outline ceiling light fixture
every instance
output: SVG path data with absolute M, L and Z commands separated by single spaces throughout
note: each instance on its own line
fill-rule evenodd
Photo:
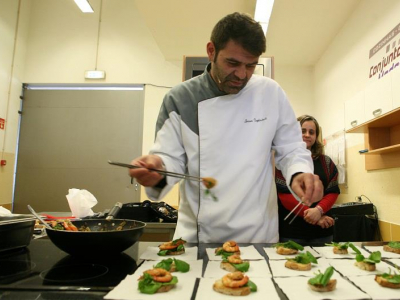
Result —
M 267 32 L 269 21 L 271 16 L 274 3 L 274 0 L 257 0 L 256 4 L 255 15 L 254 19 L 260 23 L 265 35 Z
M 83 13 L 94 13 L 94 11 L 89 2 L 87 1 L 89 0 L 74 0 L 77 5 Z

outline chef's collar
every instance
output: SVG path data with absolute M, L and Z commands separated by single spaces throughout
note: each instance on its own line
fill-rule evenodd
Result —
M 210 73 L 211 67 L 211 63 L 209 63 L 206 67 L 205 72 L 203 73 L 206 77 L 209 84 L 210 89 L 212 89 L 216 96 L 228 95 L 227 94 L 226 92 L 220 90 L 217 84 L 213 79 Z

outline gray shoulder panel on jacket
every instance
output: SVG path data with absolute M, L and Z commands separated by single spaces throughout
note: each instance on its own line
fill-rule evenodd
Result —
M 199 134 L 198 123 L 198 103 L 205 100 L 224 95 L 226 94 L 220 91 L 214 81 L 206 70 L 203 74 L 186 81 L 174 87 L 165 95 L 157 122 L 156 129 L 156 133 L 160 130 L 165 122 L 169 117 L 170 112 L 174 112 L 181 116 L 182 121 L 195 133 Z

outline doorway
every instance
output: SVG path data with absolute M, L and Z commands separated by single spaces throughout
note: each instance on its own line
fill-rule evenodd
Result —
M 70 210 L 66 196 L 70 188 L 86 189 L 96 197 L 98 204 L 92 208 L 95 213 L 111 208 L 116 202 L 140 202 L 140 189 L 131 180 L 126 169 L 109 165 L 108 160 L 127 162 L 142 154 L 144 95 L 143 85 L 57 85 L 41 85 L 25 84 L 23 90 L 16 169 L 14 185 L 13 213 L 28 213 L 27 207 L 29 203 L 36 211 L 59 212 L 69 212 Z

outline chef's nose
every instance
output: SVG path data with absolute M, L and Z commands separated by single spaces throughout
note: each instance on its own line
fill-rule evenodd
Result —
M 247 73 L 246 66 L 244 65 L 240 65 L 242 66 L 238 66 L 235 71 L 235 75 L 240 79 L 241 79 L 241 80 L 246 78 Z

